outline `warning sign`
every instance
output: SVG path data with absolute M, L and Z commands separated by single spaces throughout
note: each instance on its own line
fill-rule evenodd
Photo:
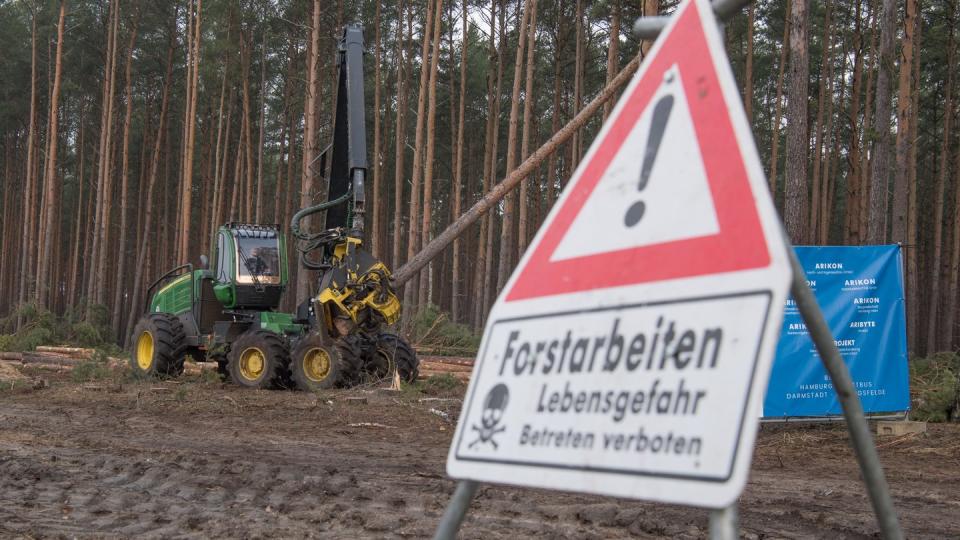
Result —
M 737 295 L 553 314 L 497 321 L 492 326 L 482 357 L 484 364 L 472 389 L 491 388 L 482 400 L 470 394 L 470 404 L 483 405 L 477 421 L 455 441 L 458 459 L 479 461 L 509 455 L 512 463 L 644 475 L 688 477 L 723 481 L 731 475 L 737 444 L 722 448 L 706 440 L 700 424 L 709 416 L 711 431 L 739 433 L 748 397 L 734 381 L 749 380 L 755 368 L 760 340 L 771 299 L 767 290 Z M 740 311 L 753 319 L 749 324 L 727 325 L 722 313 Z M 571 464 L 568 450 L 590 450 L 578 464 Z M 521 418 L 507 409 L 531 413 Z M 717 384 L 718 377 L 729 384 Z
M 508 292 L 507 301 L 615 286 L 763 267 L 771 263 L 753 199 L 760 196 L 751 187 L 751 176 L 763 177 L 747 121 L 732 114 L 731 108 L 744 115 L 721 41 L 711 42 L 716 35 L 713 14 L 705 7 L 702 17 L 692 5 L 679 7 L 673 23 L 647 58 L 578 170 L 542 231 L 542 236 Z M 758 170 L 750 171 L 752 155 Z
M 746 481 L 763 396 L 777 340 L 790 273 L 779 223 L 708 0 L 689 0 L 681 4 L 606 123 L 492 309 L 448 460 L 448 474 L 457 478 L 607 494 L 711 507 L 724 507 L 738 497 Z

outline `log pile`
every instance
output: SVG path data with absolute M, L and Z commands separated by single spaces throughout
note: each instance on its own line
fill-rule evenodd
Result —
M 474 358 L 458 357 L 428 356 L 420 356 L 420 378 L 422 379 L 438 375 L 447 375 L 452 376 L 464 382 L 468 382 L 473 369 Z
M 72 370 L 76 366 L 93 358 L 95 353 L 94 349 L 60 346 L 38 346 L 35 351 L 17 352 L 0 352 L 0 361 L 8 363 L 18 367 L 27 367 L 49 370 L 60 372 Z M 111 367 L 116 367 L 125 363 L 122 359 L 114 358 L 107 358 Z

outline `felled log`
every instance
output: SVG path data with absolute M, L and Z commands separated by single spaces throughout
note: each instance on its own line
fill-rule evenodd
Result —
M 427 378 L 433 376 L 451 376 L 465 382 L 469 381 L 470 377 L 470 373 L 462 372 L 450 372 L 436 371 L 428 369 L 420 369 L 420 378 Z
M 468 366 L 472 367 L 474 364 L 474 358 L 470 357 L 456 357 L 434 356 L 420 356 L 421 362 L 434 363 L 440 363 L 453 365 Z
M 95 349 L 59 346 L 37 346 L 35 351 L 43 353 L 49 353 L 67 356 L 73 358 L 88 359 L 92 358 Z
M 62 355 L 39 352 L 23 352 L 21 361 L 25 364 L 46 364 L 70 366 L 74 366 L 86 361 L 82 359 L 66 357 Z
M 461 373 L 472 373 L 472 367 L 431 362 L 421 362 L 420 369 L 425 369 L 438 372 Z

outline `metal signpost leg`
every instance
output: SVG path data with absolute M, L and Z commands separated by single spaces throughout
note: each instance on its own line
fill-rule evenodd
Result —
M 737 505 L 734 503 L 726 508 L 711 510 L 709 516 L 710 540 L 734 540 L 739 538 L 738 527 Z
M 434 540 L 453 540 L 464 518 L 471 501 L 479 486 L 479 483 L 471 480 L 461 480 L 458 484 L 455 491 L 439 524 L 434 536 Z
M 902 540 L 903 535 L 879 458 L 858 396 L 853 385 L 849 371 L 840 354 L 833 337 L 812 291 L 806 281 L 805 273 L 792 247 L 788 243 L 788 249 L 793 275 L 791 293 L 819 355 L 830 377 L 841 404 L 853 447 L 883 536 L 889 540 Z

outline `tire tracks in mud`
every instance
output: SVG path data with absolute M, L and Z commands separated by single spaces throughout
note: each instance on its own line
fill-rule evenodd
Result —
M 128 537 L 231 538 L 418 538 L 431 536 L 455 485 L 443 472 L 452 424 L 397 398 L 366 394 L 362 405 L 351 405 L 351 394 L 326 399 L 285 392 L 246 392 L 225 387 L 189 394 L 184 401 L 146 396 L 140 388 L 113 394 L 58 388 L 26 396 L 0 396 L 0 536 L 124 538 Z M 739 506 L 742 531 L 747 538 L 872 537 L 877 527 L 841 430 L 794 436 L 795 444 L 779 444 L 777 435 L 763 433 L 750 480 Z M 462 538 L 548 537 L 553 538 L 701 538 L 707 534 L 707 512 L 701 509 L 636 502 L 587 495 L 484 485 L 473 503 L 463 530 Z M 958 468 L 942 467 L 921 449 L 911 453 L 903 449 L 882 451 L 903 525 L 910 538 L 947 537 L 959 530 Z M 391 429 L 354 428 L 358 422 L 380 422 Z M 949 443 L 960 430 L 936 435 Z

